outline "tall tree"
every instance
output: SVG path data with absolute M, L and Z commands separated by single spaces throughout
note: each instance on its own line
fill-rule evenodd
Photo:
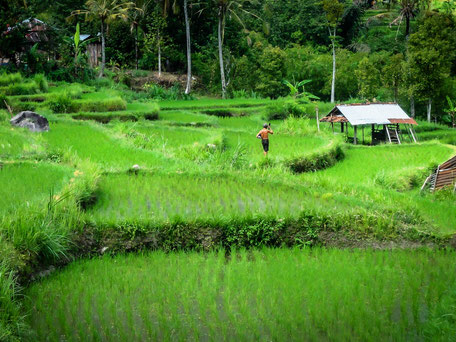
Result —
M 398 100 L 398 95 L 399 89 L 402 83 L 404 78 L 403 73 L 404 75 L 404 57 L 402 53 L 392 55 L 387 64 L 383 67 L 382 74 L 383 83 L 388 87 L 393 89 L 394 95 L 394 101 L 397 102 Z
M 108 24 L 116 20 L 122 20 L 127 21 L 129 16 L 129 12 L 136 8 L 134 3 L 121 0 L 87 0 L 85 4 L 87 9 L 84 9 L 73 11 L 71 16 L 84 15 L 87 21 L 99 21 L 100 25 L 100 31 L 102 43 L 102 60 L 100 70 L 99 77 L 103 77 L 106 62 L 105 47 L 105 31 Z
M 406 23 L 405 36 L 408 37 L 410 33 L 410 20 L 416 16 L 418 9 L 419 1 L 421 0 L 400 0 L 400 16 L 405 19 Z
M 138 50 L 139 30 L 140 22 L 144 17 L 150 4 L 151 4 L 152 0 L 135 0 L 135 8 L 131 11 L 130 15 L 131 25 L 131 30 L 135 35 L 135 67 L 137 71 L 138 65 L 139 55 Z
M 332 72 L 331 95 L 331 103 L 335 103 L 335 92 L 336 70 L 336 45 L 337 31 L 337 27 L 341 19 L 344 9 L 344 3 L 338 0 L 323 0 L 323 8 L 326 15 L 327 22 L 328 24 L 329 36 L 331 40 L 332 50 L 333 68 Z
M 256 0 L 212 0 L 212 2 L 217 11 L 218 23 L 217 35 L 218 45 L 218 53 L 220 69 L 222 96 L 225 100 L 227 93 L 227 85 L 225 72 L 225 68 L 223 56 L 223 45 L 225 30 L 226 20 L 228 16 L 233 17 L 239 24 L 245 28 L 241 16 L 243 14 L 247 14 L 259 18 L 251 12 L 244 8 L 248 4 L 253 4 L 257 2 Z M 200 13 L 205 9 L 203 8 Z
M 186 44 L 187 66 L 187 81 L 186 85 L 185 94 L 189 94 L 191 91 L 192 72 L 191 71 L 192 66 L 191 55 L 191 45 L 190 26 L 190 22 L 188 12 L 188 0 L 184 0 L 184 14 L 185 22 L 186 40 Z
M 424 18 L 417 32 L 410 35 L 409 42 L 408 65 L 413 86 L 417 95 L 422 99 L 427 101 L 427 121 L 431 122 L 431 115 L 433 98 L 438 95 L 444 84 L 445 79 L 450 75 L 452 64 L 456 57 L 456 53 L 453 48 L 456 44 L 456 21 L 453 15 L 438 13 L 428 13 Z

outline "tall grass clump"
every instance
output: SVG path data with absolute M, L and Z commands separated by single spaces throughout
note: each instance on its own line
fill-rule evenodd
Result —
M 17 95 L 28 95 L 37 94 L 41 91 L 40 90 L 39 86 L 33 81 L 29 82 L 21 83 L 16 83 L 8 85 L 9 86 L 0 87 L 0 92 L 2 92 L 6 95 L 10 96 Z
M 67 92 L 63 92 L 56 95 L 52 99 L 48 101 L 48 107 L 55 113 L 71 113 L 75 111 L 76 109 L 71 94 Z
M 290 100 L 286 100 L 282 101 L 276 101 L 266 107 L 266 114 L 265 118 L 267 121 L 274 120 L 280 120 L 288 118 L 290 116 L 295 116 L 300 117 L 306 115 L 304 109 L 296 101 Z
M 12 84 L 22 83 L 23 81 L 22 75 L 19 73 L 1 73 L 0 76 L 0 86 L 8 86 Z
M 42 93 L 47 93 L 49 88 L 47 80 L 44 74 L 35 74 L 33 78 L 34 82 L 35 82 Z
M 75 106 L 77 111 L 94 112 L 118 111 L 127 109 L 126 102 L 120 97 L 114 97 L 110 98 L 101 100 L 95 100 L 87 99 L 79 100 L 75 101 Z

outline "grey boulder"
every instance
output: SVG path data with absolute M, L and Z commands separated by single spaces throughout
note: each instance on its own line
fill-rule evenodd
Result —
M 13 126 L 22 127 L 27 127 L 30 131 L 35 132 L 41 132 L 49 130 L 49 124 L 48 120 L 44 117 L 34 112 L 30 111 L 22 111 L 11 119 L 10 122 Z

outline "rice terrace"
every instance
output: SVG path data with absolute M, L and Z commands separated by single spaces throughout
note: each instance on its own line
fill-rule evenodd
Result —
M 0 341 L 456 341 L 456 49 L 456 2 L 452 0 L 295 0 L 175 0 L 10 0 L 1 2 L 0 21 Z

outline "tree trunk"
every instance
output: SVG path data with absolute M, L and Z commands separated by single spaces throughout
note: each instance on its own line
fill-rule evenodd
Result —
M 222 98 L 225 99 L 226 97 L 226 84 L 224 66 L 223 56 L 223 52 L 222 47 L 223 49 L 222 35 L 222 31 L 223 15 L 221 7 L 219 10 L 218 37 L 218 41 L 219 59 L 221 78 L 222 94 Z
M 101 20 L 101 33 L 102 47 L 101 51 L 102 55 L 102 59 L 99 76 L 100 78 L 104 76 L 105 62 L 106 62 L 105 55 L 105 41 L 104 24 L 104 20 Z
M 135 24 L 135 54 L 136 70 L 138 70 L 138 24 Z
M 412 118 L 415 118 L 415 101 L 413 96 L 411 96 L 410 103 L 410 110 Z
M 335 89 L 336 69 L 336 59 L 335 44 L 335 40 L 336 28 L 334 28 L 334 33 L 332 41 L 332 50 L 333 64 L 331 90 L 331 103 L 334 103 L 335 101 Z
M 190 24 L 188 14 L 188 0 L 184 0 L 184 13 L 185 19 L 186 33 L 186 37 L 187 59 L 187 82 L 185 92 L 185 94 L 189 94 L 191 90 L 192 73 L 191 70 L 192 66 L 191 55 L 191 43 L 190 28 Z
M 161 31 L 157 30 L 157 36 L 158 54 L 158 76 L 161 77 L 161 45 L 160 36 L 160 32 Z
M 427 120 L 430 124 L 431 120 L 431 116 L 432 104 L 432 99 L 430 98 L 428 99 L 427 112 Z
M 394 100 L 396 104 L 398 101 L 398 88 L 397 85 L 394 89 Z
M 410 18 L 407 14 L 406 16 L 406 27 L 405 34 L 406 38 L 409 36 L 410 32 Z

